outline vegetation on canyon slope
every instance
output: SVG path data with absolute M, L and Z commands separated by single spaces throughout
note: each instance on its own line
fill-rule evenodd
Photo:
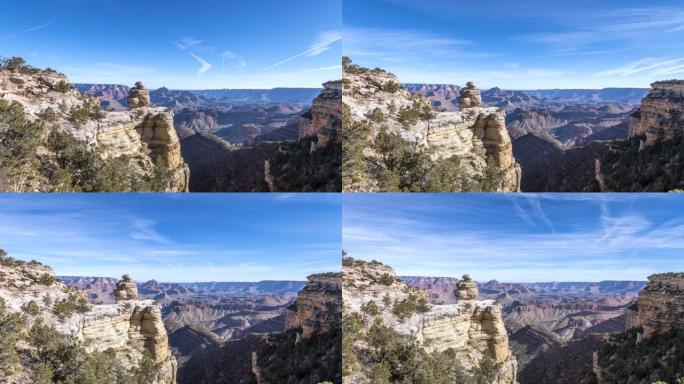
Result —
M 472 370 L 467 370 L 458 364 L 455 358 L 455 352 L 451 349 L 441 352 L 428 353 L 414 340 L 405 340 L 395 331 L 383 325 L 378 320 L 366 331 L 363 325 L 363 315 L 357 312 L 343 315 L 342 341 L 343 365 L 343 376 L 353 375 L 360 365 L 365 366 L 364 370 L 372 373 L 369 379 L 371 384 L 401 384 L 405 383 L 424 384 L 448 384 L 452 383 L 477 384 L 484 384 L 492 382 L 496 373 L 495 363 L 489 358 L 483 358 L 478 367 Z M 359 345 L 366 345 L 363 351 L 357 351 Z
M 41 115 L 41 119 L 35 120 L 28 119 L 24 109 L 20 103 L 0 100 L 0 187 L 4 190 L 22 191 L 25 185 L 39 180 L 43 183 L 51 185 L 55 191 L 87 192 L 92 191 L 134 191 L 143 190 L 160 191 L 168 182 L 169 174 L 163 167 L 157 166 L 151 178 L 142 177 L 130 169 L 129 160 L 123 156 L 105 160 L 96 148 L 90 148 L 70 135 L 61 131 L 53 124 L 55 111 L 48 107 Z M 79 121 L 93 117 L 92 111 L 77 111 L 71 110 L 71 114 Z M 40 148 L 48 150 L 46 155 Z
M 455 157 L 433 160 L 428 149 L 415 143 L 408 142 L 399 135 L 381 128 L 375 138 L 371 138 L 371 117 L 362 123 L 351 120 L 349 107 L 344 104 L 343 127 L 342 131 L 343 139 L 342 163 L 343 167 L 343 184 L 349 186 L 360 184 L 367 180 L 377 180 L 380 191 L 391 192 L 430 192 L 488 191 L 493 189 L 497 181 L 501 176 L 496 166 L 489 160 L 485 178 L 477 179 L 469 177 L 463 172 L 459 159 Z M 364 153 L 365 148 L 372 148 L 379 156 L 371 161 Z M 407 117 L 405 112 L 397 118 L 411 119 L 416 118 L 412 113 Z
M 663 382 L 677 384 L 684 383 L 684 330 L 675 329 L 663 334 L 656 334 L 637 342 L 637 335 L 644 331 L 638 328 L 619 334 L 613 335 L 601 348 L 598 353 L 598 362 L 601 368 L 602 381 L 608 383 L 642 383 Z

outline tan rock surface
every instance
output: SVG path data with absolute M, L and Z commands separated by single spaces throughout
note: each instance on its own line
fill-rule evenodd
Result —
M 43 323 L 52 327 L 60 334 L 72 341 L 81 345 L 89 352 L 105 350 L 111 348 L 124 366 L 129 368 L 137 366 L 147 351 L 159 365 L 156 381 L 149 384 L 176 384 L 176 360 L 170 353 L 167 336 L 161 316 L 160 305 L 151 300 L 137 300 L 133 298 L 116 304 L 96 305 L 89 305 L 87 311 L 81 313 L 77 312 L 68 317 L 61 318 L 53 313 L 50 303 L 66 300 L 72 295 L 85 299 L 85 292 L 68 287 L 58 280 L 49 285 L 40 283 L 42 275 L 55 276 L 50 268 L 40 265 L 25 264 L 11 267 L 0 265 L 0 296 L 5 302 L 9 311 L 20 312 L 22 306 L 32 301 L 39 307 L 37 316 L 28 315 L 26 321 L 30 326 L 40 319 Z
M 630 121 L 629 132 L 629 137 L 645 135 L 646 139 L 646 145 L 652 145 L 660 141 L 665 141 L 684 134 L 684 80 L 672 80 L 668 81 L 661 81 L 651 84 L 651 89 L 647 96 L 642 100 L 640 108 Z
M 148 107 L 151 105 L 150 100 L 149 90 L 140 82 L 136 82 L 135 86 L 130 89 L 128 95 L 127 101 L 129 109 L 144 107 Z
M 647 338 L 655 334 L 660 334 L 665 333 L 673 329 L 684 329 L 684 273 L 672 273 L 668 274 L 658 274 L 649 276 L 647 285 L 640 291 L 637 299 L 638 317 L 638 323 L 642 326 L 644 331 L 643 336 Z M 631 325 L 634 326 L 634 320 Z
M 0 69 L 0 99 L 20 103 L 30 119 L 37 120 L 48 107 L 56 114 L 56 121 L 45 125 L 45 138 L 52 127 L 69 134 L 89 147 L 100 149 L 103 159 L 110 159 L 126 155 L 133 170 L 142 176 L 152 177 L 155 165 L 162 166 L 169 172 L 170 180 L 165 189 L 168 192 L 184 192 L 188 190 L 189 180 L 189 169 L 182 159 L 180 151 L 180 142 L 173 126 L 173 112 L 164 108 L 149 108 L 149 94 L 145 103 L 145 92 L 137 88 L 134 104 L 139 106 L 132 110 L 113 112 L 100 112 L 98 117 L 90 119 L 82 123 L 74 123 L 69 116 L 71 109 L 97 105 L 96 99 L 70 88 L 59 89 L 68 85 L 68 79 L 63 75 L 55 73 L 22 74 Z M 55 187 L 38 183 L 31 188 L 37 191 L 50 191 Z
M 314 135 L 318 137 L 317 143 L 318 147 L 325 147 L 331 141 L 340 141 L 339 133 L 342 122 L 342 81 L 329 81 L 323 84 L 324 88 L 321 92 L 319 96 L 314 99 L 310 110 L 301 117 L 299 121 L 299 139 Z
M 364 326 L 369 328 L 378 318 L 382 324 L 394 330 L 407 339 L 415 340 L 428 352 L 443 351 L 453 347 L 455 358 L 466 370 L 475 367 L 483 357 L 487 356 L 497 363 L 496 379 L 492 383 L 501 384 L 516 384 L 517 363 L 509 348 L 507 333 L 502 318 L 501 307 L 493 300 L 464 300 L 456 304 L 436 305 L 428 305 L 428 310 L 423 313 L 414 313 L 409 318 L 400 319 L 390 310 L 384 307 L 383 301 L 387 298 L 392 302 L 404 300 L 410 296 L 427 298 L 427 294 L 419 289 L 410 287 L 396 277 L 394 270 L 390 267 L 377 264 L 364 263 L 360 265 L 343 266 L 343 293 L 344 313 L 362 312 L 362 306 L 373 300 L 381 309 L 378 315 L 364 317 Z M 365 381 L 358 376 L 349 382 L 360 383 Z M 390 285 L 387 275 L 393 279 Z
M 462 109 L 480 107 L 482 102 L 481 97 L 481 91 L 475 86 L 473 82 L 468 82 L 464 88 L 460 91 L 458 99 L 459 101 L 459 107 Z
M 505 113 L 498 108 L 478 106 L 475 89 L 471 89 L 467 108 L 458 112 L 438 112 L 432 111 L 430 117 L 406 124 L 398 119 L 397 111 L 408 108 L 418 108 L 431 111 L 430 101 L 423 96 L 410 93 L 402 88 L 393 90 L 391 85 L 400 83 L 396 75 L 380 70 L 369 70 L 360 72 L 343 72 L 343 104 L 349 108 L 351 120 L 357 122 L 366 122 L 372 114 L 382 114 L 382 121 L 377 123 L 371 122 L 371 136 L 375 137 L 383 126 L 388 132 L 398 134 L 406 141 L 415 143 L 430 150 L 430 155 L 433 159 L 454 157 L 458 159 L 464 174 L 471 178 L 482 179 L 487 172 L 488 160 L 500 170 L 500 175 L 492 190 L 508 192 L 519 191 L 521 171 L 513 156 L 511 140 L 505 125 Z M 377 156 L 372 149 L 368 148 L 363 152 L 369 159 Z M 361 187 L 360 191 L 373 191 L 375 186 L 370 185 Z
M 314 334 L 327 332 L 334 327 L 339 327 L 342 303 L 342 282 L 341 277 L 338 272 L 337 274 L 318 274 L 307 276 L 308 282 L 298 294 L 296 301 L 296 310 L 291 310 L 286 313 L 286 329 L 297 327 L 302 327 L 302 337 L 307 338 Z

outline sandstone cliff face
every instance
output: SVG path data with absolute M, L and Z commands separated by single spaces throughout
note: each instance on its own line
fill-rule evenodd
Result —
M 314 135 L 318 137 L 317 143 L 318 147 L 325 147 L 331 141 L 339 141 L 339 132 L 342 122 L 342 81 L 329 81 L 323 84 L 324 88 L 321 92 L 319 96 L 314 99 L 310 110 L 299 118 L 299 139 Z
M 180 143 L 173 125 L 173 112 L 162 108 L 149 108 L 149 95 L 142 85 L 132 88 L 129 101 L 134 108 L 128 111 L 108 112 L 100 112 L 97 100 L 70 87 L 67 78 L 61 74 L 46 72 L 34 74 L 26 74 L 0 69 L 0 99 L 10 102 L 15 101 L 22 105 L 30 120 L 41 120 L 49 108 L 55 116 L 45 126 L 44 138 L 48 136 L 50 128 L 71 135 L 90 149 L 99 149 L 103 159 L 111 159 L 126 156 L 133 171 L 142 176 L 151 177 L 155 171 L 155 166 L 164 167 L 169 173 L 169 182 L 163 189 L 169 192 L 182 192 L 188 189 L 189 171 L 180 154 Z M 55 188 L 50 185 L 41 185 L 41 181 L 36 181 L 28 189 L 40 191 L 49 191 Z M 75 109 L 88 115 L 76 122 L 73 117 Z M 44 148 L 39 154 L 45 156 L 49 155 Z
M 669 140 L 684 134 L 684 80 L 671 80 L 669 81 L 661 81 L 651 84 L 651 90 L 642 101 L 638 112 L 632 116 L 629 129 L 629 137 L 642 136 L 646 136 L 646 145 L 651 145 L 661 141 Z
M 370 138 L 374 139 L 383 127 L 390 133 L 396 133 L 405 140 L 428 150 L 432 160 L 454 158 L 459 160 L 461 171 L 471 179 L 484 179 L 488 165 L 495 167 L 499 174 L 491 189 L 497 191 L 519 191 L 521 171 L 513 156 L 512 144 L 505 125 L 505 113 L 498 108 L 481 106 L 479 89 L 474 86 L 465 88 L 462 92 L 463 106 L 459 112 L 434 112 L 428 99 L 423 96 L 411 93 L 401 87 L 398 78 L 392 74 L 381 70 L 354 69 L 343 73 L 344 94 L 343 103 L 349 110 L 352 122 L 369 123 L 371 127 Z M 378 156 L 372 148 L 366 148 L 363 154 L 370 160 Z M 361 190 L 376 190 L 373 185 L 361 187 Z
M 365 316 L 362 325 L 368 330 L 376 320 L 395 331 L 407 340 L 414 340 L 429 353 L 452 349 L 455 353 L 455 361 L 466 369 L 474 369 L 485 356 L 491 359 L 496 363 L 495 380 L 491 383 L 502 384 L 516 384 L 517 362 L 510 349 L 500 307 L 494 300 L 482 300 L 477 298 L 477 287 L 471 279 L 460 285 L 457 291 L 460 298 L 456 304 L 436 305 L 427 304 L 427 293 L 419 289 L 410 287 L 397 278 L 392 268 L 377 263 L 358 263 L 343 266 L 343 292 L 344 314 L 363 313 L 371 301 L 380 308 L 377 315 Z M 425 304 L 424 309 L 401 317 L 387 303 L 397 303 L 406 300 L 416 300 Z M 370 372 L 364 372 L 361 366 L 361 371 L 353 374 L 344 382 L 353 383 L 367 383 Z M 362 349 L 362 345 L 355 346 Z
M 75 289 L 69 288 L 61 282 L 44 283 L 46 276 L 54 278 L 53 270 L 41 265 L 25 264 L 16 266 L 0 265 L 0 295 L 11 312 L 21 312 L 23 307 L 32 302 L 39 309 L 33 314 L 27 314 L 26 324 L 31 325 L 40 320 L 51 327 L 68 340 L 84 347 L 87 352 L 103 351 L 112 348 L 123 366 L 127 368 L 137 367 L 146 351 L 159 366 L 155 379 L 151 384 L 176 384 L 176 360 L 170 353 L 167 336 L 162 320 L 160 306 L 151 300 L 138 300 L 134 298 L 116 304 L 96 305 L 88 305 L 86 310 L 61 317 L 56 314 L 52 305 L 63 300 L 71 300 L 75 297 L 81 298 L 85 301 L 85 292 Z M 25 378 L 17 377 L 15 382 L 24 383 Z
M 295 304 L 296 309 L 291 309 L 286 312 L 286 329 L 301 327 L 303 337 L 308 338 L 315 334 L 321 334 L 329 331 L 335 327 L 339 327 L 339 323 L 341 315 L 342 299 L 342 280 L 339 273 L 329 273 L 327 274 L 318 274 L 307 276 L 308 282 L 298 294 Z
M 667 274 L 658 274 L 649 276 L 647 285 L 640 292 L 637 299 L 636 314 L 632 313 L 629 320 L 628 327 L 632 328 L 638 326 L 644 327 L 643 337 L 647 338 L 655 334 L 660 334 L 665 333 L 673 329 L 684 329 L 684 273 L 669 273 Z

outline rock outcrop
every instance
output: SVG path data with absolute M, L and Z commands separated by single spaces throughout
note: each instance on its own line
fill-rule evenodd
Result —
M 657 274 L 649 276 L 647 285 L 639 293 L 636 305 L 636 311 L 632 310 L 629 317 L 628 328 L 634 328 L 639 326 L 643 327 L 643 337 L 648 338 L 655 334 L 663 334 L 675 329 L 684 329 L 684 273 L 668 273 L 664 274 Z
M 475 86 L 473 82 L 467 82 L 466 86 L 461 90 L 458 99 L 460 108 L 463 109 L 471 108 L 480 107 L 482 103 L 481 95 L 481 91 Z
M 70 135 L 90 151 L 96 151 L 102 159 L 111 162 L 123 159 L 129 168 L 128 172 L 148 181 L 161 173 L 167 174 L 158 189 L 170 192 L 183 192 L 188 190 L 189 171 L 180 154 L 180 143 L 173 124 L 173 112 L 167 109 L 150 107 L 148 91 L 139 82 L 129 93 L 129 111 L 101 112 L 96 98 L 81 93 L 70 86 L 66 77 L 53 71 L 40 71 L 36 73 L 21 73 L 0 69 L 0 100 L 19 103 L 23 108 L 29 121 L 42 122 L 43 126 L 37 157 L 44 163 L 48 164 L 61 154 L 53 152 L 49 147 L 47 137 L 54 131 Z M 59 186 L 45 176 L 36 176 L 20 187 L 26 191 L 49 191 L 58 190 Z M 127 190 L 125 186 L 114 185 L 114 190 Z
M 137 283 L 131 279 L 129 275 L 123 275 L 121 279 L 116 283 L 116 287 L 113 293 L 115 298 L 116 302 L 131 300 L 136 300 L 138 296 Z
M 329 331 L 334 328 L 339 326 L 342 304 L 342 280 L 340 273 L 327 273 L 307 276 L 308 282 L 298 294 L 295 304 L 286 312 L 286 329 L 302 327 L 302 337 L 307 338 L 314 334 L 321 334 Z
M 650 92 L 643 99 L 638 111 L 632 115 L 629 128 L 629 137 L 644 136 L 646 145 L 652 145 L 658 142 L 669 140 L 684 134 L 684 80 L 671 80 L 667 81 L 660 81 L 652 83 Z
M 376 262 L 369 263 L 357 260 L 343 262 L 343 316 L 351 316 L 363 313 L 363 325 L 365 333 L 375 324 L 380 324 L 396 332 L 408 342 L 415 342 L 428 353 L 452 350 L 454 363 L 468 370 L 474 369 L 485 358 L 491 359 L 495 364 L 493 384 L 516 384 L 517 363 L 509 347 L 507 333 L 505 329 L 500 306 L 493 300 L 477 300 L 477 288 L 473 289 L 473 281 L 469 279 L 457 293 L 462 297 L 457 304 L 433 305 L 427 302 L 427 293 L 417 288 L 410 287 L 397 278 L 393 269 Z M 360 366 L 353 368 L 345 383 L 367 383 L 371 367 Z M 365 355 L 364 349 L 369 347 L 361 340 L 356 340 L 353 346 L 360 356 Z M 404 308 L 414 308 L 408 311 Z
M 479 295 L 478 290 L 477 283 L 471 279 L 469 275 L 465 274 L 459 282 L 456 289 L 454 293 L 459 301 L 473 300 L 477 300 Z
M 399 135 L 405 141 L 427 151 L 432 160 L 451 159 L 458 162 L 458 173 L 471 184 L 483 183 L 489 175 L 487 190 L 495 191 L 520 191 L 521 170 L 513 157 L 512 145 L 505 123 L 505 113 L 498 108 L 480 106 L 479 91 L 472 84 L 461 91 L 462 99 L 461 112 L 435 112 L 426 97 L 411 93 L 401 87 L 397 76 L 380 69 L 371 70 L 355 66 L 345 69 L 343 75 L 344 106 L 349 112 L 350 126 L 369 126 L 368 140 L 372 143 L 383 128 L 388 133 Z M 368 179 L 355 185 L 343 185 L 346 191 L 375 191 L 380 189 L 373 173 L 381 158 L 370 143 L 363 150 L 363 157 L 369 172 Z M 351 164 L 342 167 L 352 168 Z
M 130 89 L 128 95 L 127 100 L 128 108 L 131 109 L 137 108 L 148 107 L 151 105 L 150 100 L 150 95 L 149 90 L 142 84 L 144 83 L 137 81 L 134 87 Z
M 342 124 L 342 82 L 338 80 L 336 81 L 329 81 L 323 84 L 324 89 L 321 91 L 320 95 L 313 100 L 313 104 L 309 111 L 302 115 L 299 120 L 299 139 L 301 140 L 310 136 L 317 136 L 317 147 L 325 147 L 331 141 L 335 142 L 340 140 L 339 132 Z
M 162 321 L 160 305 L 151 300 L 136 300 L 132 298 L 116 304 L 96 305 L 88 305 L 84 291 L 68 287 L 56 279 L 51 269 L 36 262 L 27 263 L 19 262 L 12 265 L 0 265 L 0 296 L 9 312 L 24 312 L 26 325 L 30 326 L 39 321 L 52 328 L 67 340 L 81 346 L 89 353 L 112 349 L 123 367 L 129 369 L 138 367 L 147 353 L 158 366 L 154 380 L 149 384 L 176 384 L 176 360 L 170 353 L 167 335 Z M 56 303 L 73 303 L 78 307 L 74 312 L 66 313 L 57 311 Z M 11 383 L 27 383 L 28 370 L 24 370 Z M 31 306 L 38 310 L 27 312 L 23 309 Z

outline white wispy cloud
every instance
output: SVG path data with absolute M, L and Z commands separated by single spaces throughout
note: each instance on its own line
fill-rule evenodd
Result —
M 46 23 L 28 28 L 14 32 L 4 36 L 1 40 L 7 40 L 15 37 L 18 35 L 35 31 L 41 30 L 47 28 L 52 25 L 55 21 L 48 21 Z
M 236 63 L 235 66 L 237 69 L 246 67 L 247 63 L 245 59 L 241 56 L 235 53 L 230 50 L 226 50 L 221 54 L 222 62 L 222 71 L 225 76 L 226 72 L 226 62 L 232 61 Z
M 314 42 L 306 50 L 289 57 L 265 68 L 264 70 L 269 70 L 291 61 L 292 61 L 301 57 L 310 57 L 319 55 L 329 50 L 333 44 L 342 40 L 342 32 L 339 30 L 331 30 L 319 33 Z
M 201 75 L 207 71 L 212 67 L 211 64 L 194 53 L 193 52 L 189 52 L 190 55 L 201 64 L 201 66 L 198 70 L 196 74 Z
M 630 76 L 638 74 L 644 74 L 650 76 L 669 76 L 684 73 L 684 58 L 644 58 L 619 67 L 608 69 L 597 73 L 598 76 L 617 76 L 621 77 Z
M 192 36 L 187 36 L 185 37 L 173 42 L 173 43 L 178 49 L 190 51 L 201 52 L 209 52 L 213 50 L 213 47 L 205 45 L 203 40 L 198 39 Z
M 684 269 L 684 263 L 679 256 L 684 250 L 684 219 L 673 214 L 667 221 L 651 215 L 649 203 L 627 194 L 619 198 L 587 195 L 566 197 L 545 195 L 493 196 L 489 199 L 450 197 L 452 203 L 445 203 L 446 198 L 428 196 L 414 199 L 416 204 L 407 199 L 394 202 L 389 194 L 383 202 L 373 201 L 366 203 L 345 199 L 343 219 L 343 247 L 354 257 L 380 260 L 396 267 L 399 273 L 409 275 L 458 276 L 463 273 L 471 273 L 479 279 L 497 278 L 512 281 L 529 281 L 575 279 L 644 279 L 650 273 Z M 582 215 L 575 216 L 572 209 L 581 210 Z M 575 202 L 570 206 L 564 206 L 570 201 Z

